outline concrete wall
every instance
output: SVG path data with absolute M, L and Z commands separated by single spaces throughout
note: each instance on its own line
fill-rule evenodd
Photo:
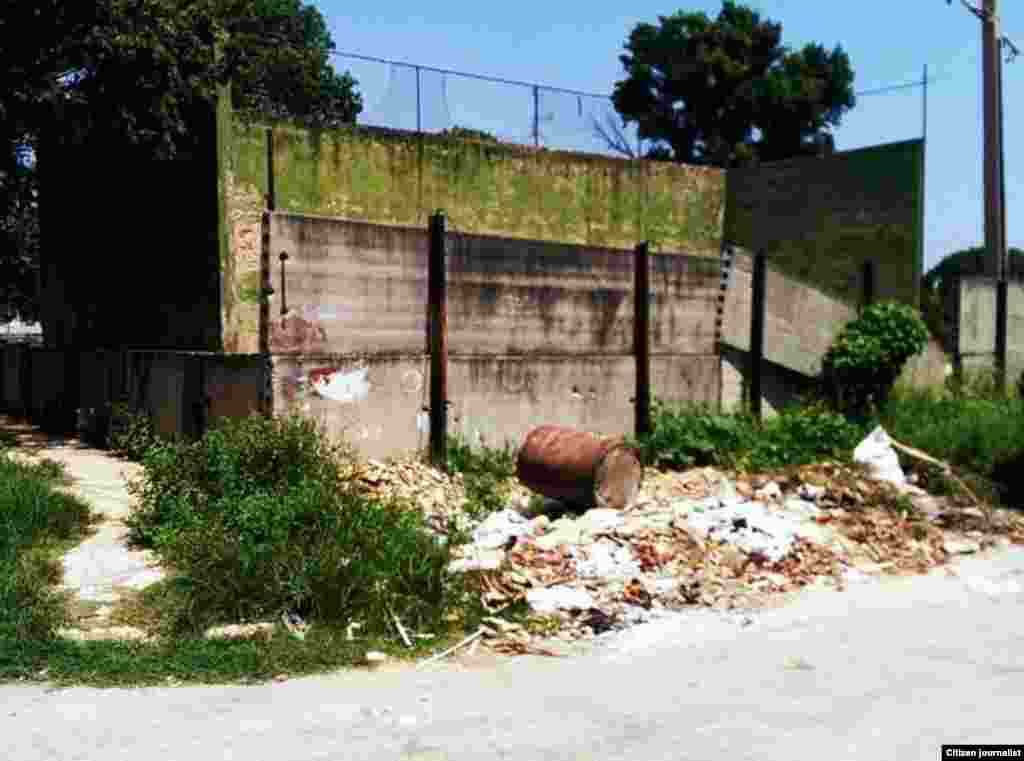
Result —
M 257 412 L 265 370 L 260 357 L 191 352 L 158 352 L 101 350 L 80 352 L 39 347 L 5 346 L 2 350 L 2 370 L 3 408 L 9 413 L 26 417 L 38 424 L 61 424 L 71 431 L 77 423 L 79 431 L 88 436 L 102 436 L 109 421 L 109 404 L 124 401 L 131 408 L 150 417 L 157 432 L 167 437 L 197 435 L 221 418 L 240 417 Z
M 845 323 L 856 316 L 857 310 L 853 305 L 821 291 L 809 284 L 778 270 L 773 257 L 769 257 L 766 281 L 766 316 L 764 354 L 766 360 L 782 368 L 812 377 L 820 373 L 822 357 Z M 748 253 L 740 251 L 733 257 L 723 309 L 722 340 L 727 346 L 746 352 L 750 349 L 751 297 L 753 257 Z
M 630 249 L 642 240 L 649 240 L 657 249 L 717 257 L 721 245 L 725 195 L 725 174 L 721 170 L 534 149 L 367 128 L 315 133 L 278 124 L 273 131 L 273 175 L 277 208 L 282 211 L 425 230 L 429 215 L 440 209 L 447 211 L 452 231 L 599 247 Z M 256 352 L 258 329 L 260 216 L 268 190 L 267 131 L 263 125 L 248 125 L 224 113 L 220 122 L 230 121 L 230 129 L 220 129 L 219 172 L 222 202 L 222 315 L 225 349 L 230 352 Z
M 861 297 L 863 262 L 871 258 L 876 268 L 876 300 L 893 299 L 917 306 L 919 302 L 919 285 L 923 262 L 923 141 L 917 140 L 839 153 L 823 158 L 799 158 L 751 168 L 728 171 L 725 240 L 752 251 L 765 248 L 774 269 L 793 276 L 850 303 L 857 303 Z
M 965 368 L 992 367 L 995 359 L 996 280 L 990 277 L 973 275 L 959 279 L 959 285 L 951 288 L 947 298 L 952 300 L 950 309 L 957 317 L 957 324 L 953 334 L 955 357 Z M 1024 281 L 1009 282 L 1007 297 L 1007 359 L 1008 379 L 1015 383 L 1024 371 Z
M 635 374 L 633 351 L 633 252 L 481 235 L 451 234 L 447 242 L 450 428 L 474 440 L 519 442 L 536 424 L 559 423 L 608 434 L 633 430 Z M 429 362 L 427 351 L 427 235 L 421 230 L 277 213 L 272 220 L 271 250 L 289 253 L 282 278 L 279 259 L 273 269 L 272 341 L 276 411 L 297 410 L 323 421 L 332 432 L 345 432 L 367 456 L 380 457 L 424 446 L 428 440 Z M 717 401 L 718 391 L 715 322 L 720 271 L 718 260 L 679 254 L 654 254 L 651 258 L 652 393 L 660 399 Z M 280 316 L 281 299 L 287 301 L 288 315 Z

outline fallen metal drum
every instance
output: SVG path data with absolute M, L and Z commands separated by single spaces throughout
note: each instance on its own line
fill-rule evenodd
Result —
M 604 507 L 614 509 L 625 509 L 632 505 L 638 495 L 643 471 L 639 451 L 625 444 L 623 437 L 603 437 L 558 426 L 546 425 L 537 428 L 529 433 L 519 451 L 517 461 L 517 476 L 524 485 L 543 496 L 580 508 Z

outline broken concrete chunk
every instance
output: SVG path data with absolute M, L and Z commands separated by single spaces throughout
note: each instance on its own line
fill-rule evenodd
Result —
M 943 543 L 943 547 L 947 554 L 956 555 L 977 553 L 980 549 L 979 543 L 968 540 L 958 540 L 954 538 L 946 538 Z
M 770 481 L 763 487 L 755 492 L 755 499 L 764 502 L 772 502 L 782 499 L 782 490 L 776 482 Z
M 803 483 L 798 487 L 797 494 L 801 499 L 814 502 L 824 496 L 827 490 L 826 487 L 807 483 Z
M 487 549 L 474 546 L 470 546 L 464 549 L 464 556 L 449 563 L 448 569 L 450 573 L 463 573 L 469 571 L 497 570 L 505 560 L 505 551 L 499 548 Z
M 620 546 L 611 542 L 601 541 L 589 546 L 585 549 L 577 548 L 571 552 L 576 561 L 577 574 L 582 578 L 597 578 L 607 580 L 620 580 L 634 577 L 641 573 L 641 569 L 628 546 Z
M 480 548 L 489 549 L 504 547 L 511 538 L 526 535 L 531 532 L 531 525 L 525 517 L 515 510 L 505 509 L 488 516 L 473 532 L 474 543 Z
M 550 613 L 560 610 L 589 609 L 595 605 L 593 597 L 585 590 L 560 585 L 529 590 L 526 595 L 527 601 L 534 610 L 541 613 Z
M 746 500 L 737 493 L 736 489 L 733 483 L 727 479 L 721 479 L 714 487 L 713 497 L 720 506 L 727 507 L 741 503 Z

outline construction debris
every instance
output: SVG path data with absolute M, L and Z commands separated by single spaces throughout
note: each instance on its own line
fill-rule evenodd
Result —
M 553 653 L 550 643 L 600 635 L 693 606 L 751 612 L 805 586 L 841 588 L 880 575 L 919 574 L 958 556 L 997 545 L 997 540 L 1024 544 L 1024 518 L 1008 511 L 988 511 L 959 504 L 951 497 L 934 496 L 895 475 L 889 455 L 905 448 L 880 430 L 873 433 L 875 470 L 829 462 L 758 475 L 728 474 L 708 467 L 669 473 L 647 468 L 634 500 L 627 509 L 596 508 L 574 513 L 550 499 L 539 513 L 528 488 L 514 480 L 506 508 L 467 526 L 473 542 L 453 549 L 452 573 L 473 573 L 480 582 L 482 604 L 492 613 L 476 633 L 421 666 L 472 642 L 501 653 Z M 466 502 L 461 482 L 420 464 L 377 464 L 367 469 L 363 484 L 416 502 L 439 535 Z M 537 624 L 504 621 L 499 612 L 524 601 Z

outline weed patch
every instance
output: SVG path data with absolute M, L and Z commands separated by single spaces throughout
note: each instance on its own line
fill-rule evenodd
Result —
M 866 431 L 866 427 L 852 422 L 820 405 L 790 408 L 762 423 L 744 412 L 720 413 L 702 405 L 670 406 L 655 400 L 653 407 L 653 432 L 633 442 L 640 448 L 645 464 L 657 467 L 680 470 L 692 467 L 713 466 L 744 471 L 767 471 L 791 465 L 809 464 L 824 458 L 847 459 Z
M 89 507 L 74 497 L 54 490 L 64 479 L 63 469 L 59 464 L 46 461 L 32 465 L 17 464 L 5 455 L 0 455 L 0 640 L 17 639 L 48 639 L 67 621 L 66 599 L 53 588 L 61 581 L 60 554 L 83 538 L 91 521 Z
M 139 505 L 129 520 L 134 541 L 152 548 L 173 571 L 178 614 L 175 626 L 180 633 L 197 632 L 210 625 L 273 617 L 287 610 L 317 622 L 363 621 L 367 632 L 390 631 L 392 610 L 411 629 L 436 631 L 446 610 L 460 600 L 458 580 L 447 579 L 446 568 L 451 558 L 451 544 L 438 542 L 426 528 L 419 512 L 396 503 L 369 498 L 354 482 L 354 458 L 349 447 L 331 442 L 315 423 L 297 417 L 268 419 L 255 416 L 242 420 L 228 421 L 196 442 L 159 444 L 144 455 L 145 478 L 133 487 Z

